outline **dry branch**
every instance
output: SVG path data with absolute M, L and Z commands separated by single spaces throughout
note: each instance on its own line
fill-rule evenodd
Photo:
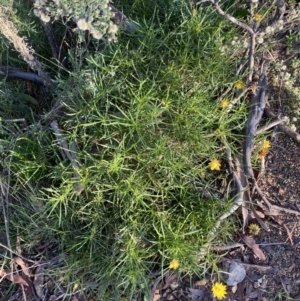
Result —
M 278 124 L 278 129 L 281 131 L 285 133 L 299 143 L 300 143 L 300 134 L 299 134 L 291 129 L 287 126 L 282 124 Z M 276 116 L 269 108 L 265 108 L 264 111 L 267 116 L 267 117 L 271 118 L 275 121 L 281 121 L 281 122 L 283 121 L 276 117 Z
M 281 120 L 277 119 L 279 120 L 275 120 L 266 125 L 261 127 L 262 128 L 257 129 L 256 134 L 258 135 L 274 127 L 279 125 L 280 124 L 284 122 L 285 121 Z
M 0 75 L 2 75 L 6 77 L 20 78 L 21 79 L 27 80 L 41 84 L 44 84 L 42 77 L 34 73 L 27 72 L 19 68 L 10 67 L 6 66 L 0 66 Z
M 213 246 L 211 249 L 215 251 L 223 251 L 230 250 L 235 248 L 239 248 L 244 246 L 244 244 L 240 243 L 232 243 L 232 244 L 221 246 Z
M 267 79 L 266 74 L 264 69 L 258 82 L 258 88 L 256 94 L 252 98 L 251 103 L 251 107 L 246 125 L 246 129 L 245 138 L 243 149 L 243 164 L 244 174 L 250 178 L 254 178 L 254 176 L 251 164 L 251 157 L 253 146 L 253 141 L 256 134 L 257 128 L 259 123 L 261 119 L 265 108 L 266 100 L 266 95 Z
M 223 16 L 228 20 L 237 25 L 240 27 L 244 28 L 246 30 L 251 34 L 254 34 L 254 32 L 252 28 L 247 24 L 224 12 L 220 6 L 219 5 L 219 1 L 217 0 L 202 0 L 198 2 L 197 1 L 196 5 L 199 5 L 205 2 L 209 2 L 213 4 L 215 7 L 218 13 Z

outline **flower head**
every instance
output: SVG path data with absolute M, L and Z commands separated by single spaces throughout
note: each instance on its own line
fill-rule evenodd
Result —
M 253 19 L 257 22 L 258 22 L 262 19 L 262 15 L 258 13 L 254 15 Z
M 271 146 L 271 142 L 268 140 L 264 140 L 262 144 L 261 149 L 269 149 Z
M 227 293 L 226 290 L 226 285 L 224 285 L 224 284 L 220 282 L 215 282 L 217 283 L 214 283 L 212 287 L 212 291 L 213 297 L 218 299 L 219 300 L 223 299 L 223 297 L 224 299 Z
M 260 227 L 256 224 L 253 223 L 249 225 L 248 228 L 249 234 L 254 236 L 258 235 L 260 231 Z
M 80 30 L 87 30 L 88 28 L 88 23 L 85 19 L 81 18 L 83 19 L 79 19 L 77 22 L 77 25 Z
M 260 44 L 262 44 L 264 42 L 264 38 L 262 37 L 258 37 L 257 39 L 257 43 Z
M 178 260 L 174 259 L 170 262 L 169 268 L 172 269 L 176 270 L 179 266 L 180 265 Z
M 261 159 L 265 158 L 268 153 L 268 149 L 264 148 L 263 148 L 259 151 L 258 156 L 258 158 Z
M 244 84 L 242 81 L 237 81 L 234 86 L 235 86 L 236 89 L 240 89 L 244 88 L 245 85 Z
M 260 150 L 258 156 L 259 159 L 263 159 L 268 153 L 268 151 L 271 146 L 271 142 L 268 140 L 264 140 L 260 148 Z
M 216 159 L 212 159 L 209 164 L 210 169 L 213 170 L 220 170 L 221 166 L 221 165 L 220 161 Z
M 46 23 L 50 21 L 50 16 L 47 15 L 43 13 L 40 15 L 41 20 Z
M 223 99 L 221 102 L 221 107 L 224 108 L 228 107 L 229 103 L 228 99 Z

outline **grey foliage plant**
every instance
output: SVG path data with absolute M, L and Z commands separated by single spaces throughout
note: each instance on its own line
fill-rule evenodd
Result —
M 109 0 L 99 0 L 101 1 L 89 0 L 84 1 L 80 0 L 35 0 L 33 13 L 44 22 L 48 22 L 52 20 L 56 20 L 63 18 L 74 21 L 77 25 L 77 30 L 84 31 L 88 31 L 96 39 L 102 39 L 104 35 L 107 35 L 108 40 L 111 41 L 116 39 L 116 34 L 118 27 L 110 21 L 112 14 L 109 4 Z

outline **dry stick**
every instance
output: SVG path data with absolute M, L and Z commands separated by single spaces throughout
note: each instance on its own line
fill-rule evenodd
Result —
M 232 16 L 224 12 L 219 5 L 219 1 L 215 0 L 204 0 L 197 2 L 196 5 L 199 5 L 205 2 L 211 2 L 215 7 L 219 14 L 223 16 L 228 20 L 237 25 L 240 27 L 244 28 L 246 30 L 251 34 L 254 34 L 254 32 L 252 28 L 250 26 L 243 22 L 238 20 Z
M 245 141 L 243 147 L 243 164 L 244 174 L 254 180 L 254 176 L 251 164 L 251 156 L 253 145 L 253 140 L 256 135 L 257 128 L 259 123 L 261 119 L 265 108 L 266 100 L 266 93 L 267 79 L 264 69 L 258 82 L 258 89 L 255 95 L 253 95 L 251 102 L 252 107 L 249 113 L 248 118 L 246 125 Z
M 266 84 L 267 86 L 265 70 L 264 69 L 258 83 L 259 88 L 256 95 L 253 96 L 252 101 L 252 108 L 249 114 L 248 119 L 246 125 L 246 136 L 243 149 L 243 156 L 244 174 L 252 179 L 254 187 L 267 205 L 270 211 L 272 210 L 279 210 L 298 215 L 300 215 L 300 212 L 297 211 L 279 207 L 280 206 L 273 205 L 267 200 L 258 185 L 253 173 L 251 162 L 251 156 L 253 145 L 253 140 L 257 132 L 257 127 L 265 110 L 266 98 Z M 279 124 L 278 127 L 286 127 Z M 298 143 L 300 141 L 300 136 L 296 133 L 299 137 Z
M 15 49 L 19 52 L 23 59 L 28 63 L 29 67 L 38 73 L 42 80 L 44 85 L 47 87 L 52 87 L 53 83 L 48 73 L 44 71 L 41 62 L 33 56 L 34 50 L 29 47 L 25 42 L 24 39 L 19 36 L 16 29 L 12 23 L 8 20 L 7 15 L 4 8 L 0 6 L 0 32 L 13 44 Z
M 278 125 L 284 122 L 285 121 L 281 120 L 277 119 L 279 120 L 275 120 L 268 124 L 260 128 L 256 131 L 257 136 L 258 135 Z M 266 108 L 265 109 L 266 111 Z
M 20 78 L 21 79 L 27 80 L 41 84 L 44 84 L 42 77 L 34 73 L 27 72 L 19 68 L 10 67 L 6 66 L 0 66 L 0 75 L 2 75 L 8 77 Z
M 278 128 L 283 132 L 284 132 L 292 138 L 299 143 L 300 143 L 300 134 L 299 134 L 291 129 L 287 126 L 282 124 L 278 124 Z M 276 116 L 269 108 L 265 108 L 264 111 L 267 116 L 267 117 L 271 118 L 275 121 L 281 120 L 276 117 Z
M 269 212 L 265 212 L 266 214 L 271 215 L 278 215 L 278 211 L 282 211 L 288 213 L 298 215 L 300 215 L 300 212 L 295 210 L 289 209 L 275 205 L 272 205 L 264 195 L 260 188 L 259 187 L 256 180 L 254 179 L 253 178 L 254 182 L 254 187 L 257 191 L 258 193 L 261 197 L 268 207 Z
M 253 31 L 253 33 L 250 33 L 250 44 L 249 61 L 249 72 L 247 80 L 247 84 L 251 83 L 252 81 L 253 74 L 254 70 L 254 57 L 256 41 L 256 35 Z
M 217 246 L 211 247 L 212 250 L 217 251 L 224 251 L 232 249 L 237 248 L 244 246 L 244 244 L 240 243 L 235 243 L 231 244 L 222 246 Z

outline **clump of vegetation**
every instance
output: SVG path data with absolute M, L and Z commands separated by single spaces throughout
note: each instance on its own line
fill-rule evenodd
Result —
M 117 26 L 110 21 L 112 15 L 108 0 L 95 1 L 93 0 L 85 1 L 77 0 L 73 1 L 67 0 L 35 0 L 33 13 L 44 22 L 49 22 L 52 20 L 58 20 L 62 18 L 66 21 L 74 21 L 77 25 L 77 29 L 81 31 L 87 31 L 96 39 L 102 39 L 103 35 L 108 34 L 110 40 L 114 40 L 116 38 Z
M 157 271 L 162 275 L 175 270 L 186 275 L 196 274 L 202 277 L 219 257 L 209 252 L 214 244 L 230 240 L 233 227 L 230 220 L 223 220 L 222 229 L 214 241 L 210 235 L 215 226 L 220 224 L 220 217 L 231 208 L 234 198 L 228 178 L 228 147 L 235 155 L 240 152 L 249 103 L 245 102 L 249 88 L 244 75 L 236 70 L 236 59 L 247 46 L 241 44 L 239 28 L 228 25 L 212 6 L 193 7 L 186 1 L 157 1 L 154 9 L 149 1 L 121 1 L 119 8 L 139 25 L 134 32 L 117 31 L 117 26 L 110 21 L 112 16 L 108 1 L 35 0 L 31 19 L 35 27 L 26 29 L 35 41 L 43 38 L 43 31 L 36 22 L 35 14 L 44 22 L 61 20 L 61 26 L 72 20 L 80 31 L 88 31 L 96 40 L 90 41 L 87 36 L 69 35 L 69 56 L 72 66 L 67 72 L 54 74 L 54 65 L 45 66 L 54 79 L 55 91 L 46 91 L 40 86 L 10 79 L 1 84 L 0 104 L 2 108 L 0 128 L 2 157 L 2 193 L 6 195 L 5 215 L 9 221 L 5 231 L 13 249 L 20 240 L 23 253 L 36 254 L 36 248 L 47 244 L 52 247 L 39 257 L 43 260 L 64 255 L 65 266 L 55 265 L 48 270 L 69 293 L 82 289 L 88 297 L 97 294 L 97 300 L 120 300 L 121 296 L 130 298 L 142 294 L 147 299 L 150 294 L 150 284 Z M 223 298 L 226 294 L 226 287 L 217 283 L 213 288 L 214 297 Z M 48 60 L 44 45 L 33 42 L 37 54 Z M 101 39 L 105 34 L 110 39 L 118 38 L 118 43 L 103 46 Z M 22 13 L 12 12 L 12 18 L 18 26 L 24 21 Z M 266 139 L 260 151 L 266 154 L 271 145 Z M 17 60 L 14 53 L 8 53 L 8 62 L 12 64 Z M 1 50 L 4 54 L 6 42 L 1 38 Z M 226 1 L 224 9 L 236 11 Z M 256 13 L 254 20 L 259 22 L 264 18 Z

